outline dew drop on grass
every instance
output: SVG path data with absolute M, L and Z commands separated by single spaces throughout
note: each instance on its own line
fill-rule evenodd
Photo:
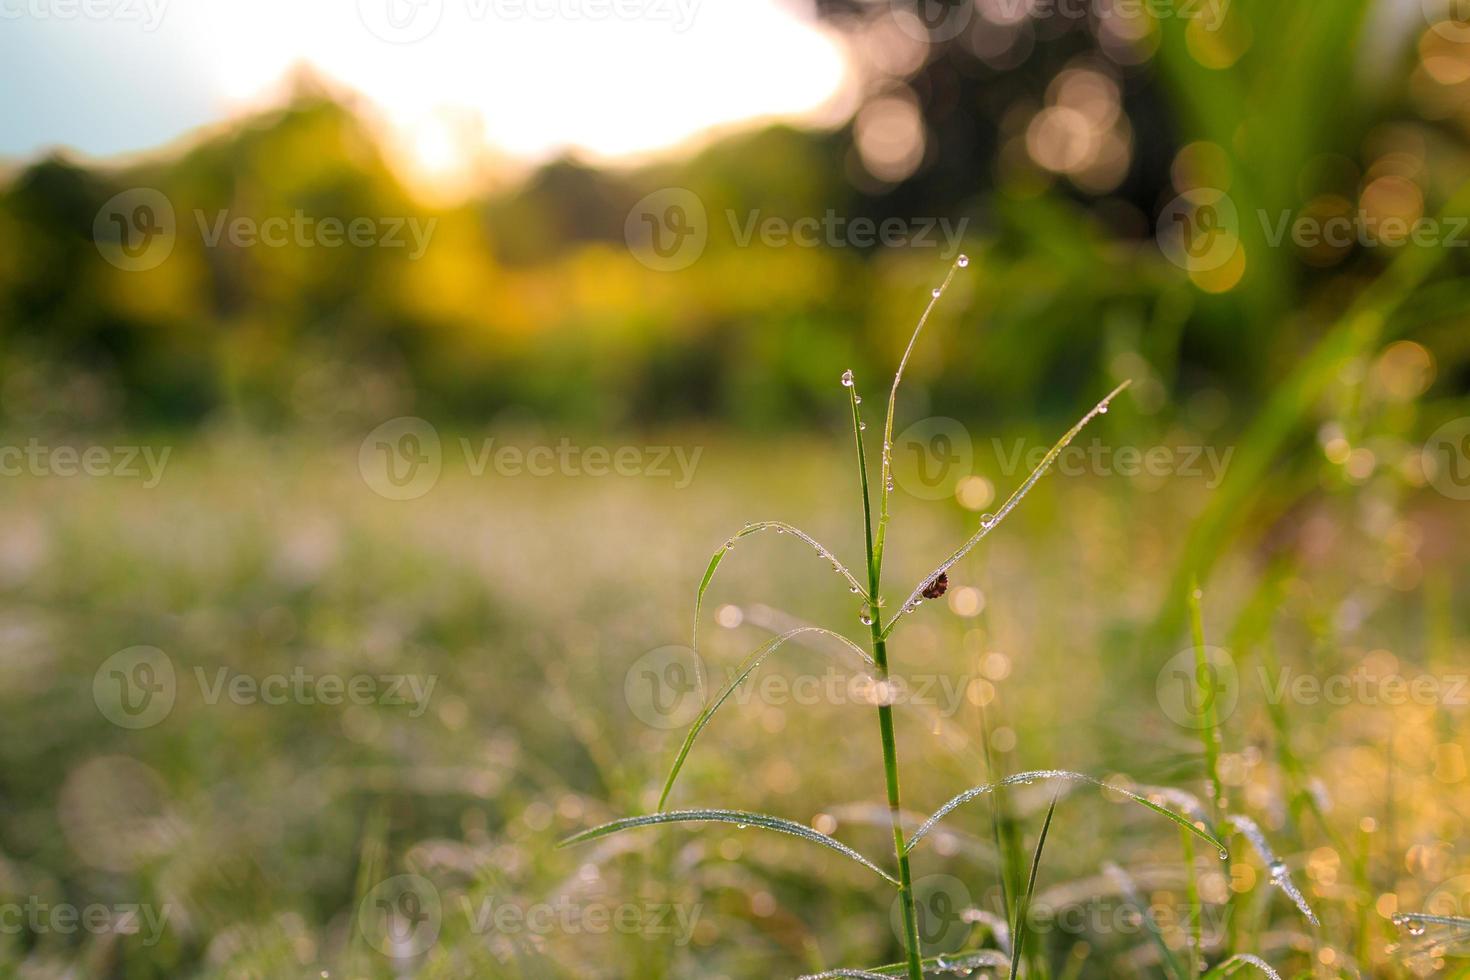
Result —
M 941 296 L 942 291 L 940 287 L 936 287 L 930 291 L 933 298 L 937 298 Z
M 958 255 L 957 264 L 960 268 L 966 268 L 970 261 L 968 256 L 964 254 Z
M 1223 849 L 1219 851 L 1219 860 L 1225 861 L 1229 859 L 1228 851 Z
M 873 617 L 866 611 L 862 611 L 859 616 L 859 622 L 865 626 L 871 626 L 873 622 Z
M 993 514 L 985 513 L 980 517 L 980 524 L 982 528 L 988 528 L 993 524 L 995 519 Z
M 841 382 L 844 387 L 852 387 L 854 383 L 853 374 L 851 369 L 846 369 L 841 377 Z
M 1105 403 L 1099 406 L 1098 413 L 1101 414 L 1107 414 L 1109 410 L 1109 405 Z
M 854 394 L 854 401 L 859 404 L 863 403 L 862 402 L 862 396 L 858 394 Z
M 1287 873 L 1287 867 L 1284 861 L 1278 859 L 1270 864 L 1269 869 L 1270 876 L 1274 880 L 1279 880 L 1285 877 Z
M 859 421 L 859 430 L 864 432 L 867 428 L 867 425 L 865 421 Z

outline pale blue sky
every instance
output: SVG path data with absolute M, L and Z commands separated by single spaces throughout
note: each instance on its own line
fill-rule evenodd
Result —
M 451 170 L 478 153 L 531 161 L 570 147 L 604 159 L 659 151 L 698 133 L 755 118 L 834 119 L 850 109 L 851 69 L 843 43 L 831 29 L 813 24 L 783 0 L 0 0 L 0 155 L 14 161 L 61 145 L 95 157 L 155 148 L 199 127 L 279 97 L 281 80 L 303 62 L 328 79 L 369 96 L 369 111 L 402 146 L 403 155 L 429 169 Z

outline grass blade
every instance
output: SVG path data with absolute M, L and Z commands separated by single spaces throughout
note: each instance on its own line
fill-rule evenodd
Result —
M 1089 775 L 1065 770 L 1040 770 L 1016 774 L 995 782 L 973 787 L 951 799 L 925 821 L 908 841 L 907 849 L 911 850 L 947 815 L 960 806 L 1003 787 L 1020 784 L 1026 784 L 1045 779 L 1060 779 L 1091 784 L 1125 796 L 1137 803 L 1165 817 L 1181 827 L 1212 844 L 1218 849 L 1223 860 L 1228 854 L 1225 844 L 1209 831 L 1182 815 L 1142 796 Z
M 854 849 L 807 826 L 767 814 L 725 809 L 691 809 L 624 818 L 583 831 L 561 842 L 560 847 L 572 846 L 628 830 L 663 824 L 693 822 L 717 822 L 733 824 L 739 827 L 757 827 L 799 838 L 823 846 L 857 862 L 895 886 L 899 884 L 897 880 Z
M 880 517 L 873 548 L 876 565 L 881 568 L 889 514 L 889 501 L 893 479 L 892 474 L 892 437 L 897 395 L 907 363 L 930 316 L 952 281 L 957 270 L 967 264 L 968 260 L 961 256 L 951 267 L 942 284 L 932 292 L 930 300 L 920 318 L 896 369 L 887 404 L 881 453 L 880 504 Z
M 736 540 L 767 530 L 774 530 L 778 533 L 790 533 L 809 545 L 834 568 L 865 601 L 870 601 L 866 590 L 841 561 L 827 548 L 807 533 L 787 523 L 776 521 L 766 521 L 746 525 L 713 554 L 698 588 L 695 608 L 692 647 L 698 649 L 697 640 L 700 614 L 704 597 L 723 559 L 731 551 Z
M 1013 510 L 1052 465 L 1060 454 L 1092 419 L 1107 412 L 1110 402 L 1131 383 L 1125 380 L 1086 414 L 1056 443 L 1023 483 L 1016 489 L 992 518 L 983 522 L 977 532 L 933 571 L 917 584 L 906 600 L 895 613 L 884 631 L 885 636 L 892 631 L 899 619 L 916 609 L 922 598 L 922 591 L 941 574 L 945 573 L 968 553 Z
M 1319 920 L 1289 875 L 1285 862 L 1276 855 L 1255 821 L 1245 815 L 1233 814 L 1226 818 L 1230 826 L 1246 837 L 1267 867 L 1271 882 L 1284 892 L 1313 926 L 1318 925 Z
M 863 650 L 847 638 L 833 631 L 820 627 L 806 626 L 787 631 L 769 640 L 748 655 L 724 689 L 705 707 L 694 721 L 679 750 L 660 794 L 657 810 L 663 811 L 678 775 L 695 741 L 717 711 L 731 695 L 768 657 L 789 640 L 805 634 L 821 634 L 838 639 L 865 664 L 871 667 L 874 663 Z
M 1222 740 L 1215 704 L 1214 675 L 1207 660 L 1202 618 L 1202 593 L 1196 581 L 1191 581 L 1189 605 L 1196 677 L 1197 682 L 1206 688 L 1202 701 L 1205 713 L 1204 724 L 1199 732 L 1202 743 L 1211 802 L 1210 823 L 1216 825 L 1223 795 L 1223 786 L 1219 773 L 1219 756 Z
M 1266 962 L 1256 955 L 1246 953 L 1232 956 L 1209 971 L 1205 976 L 1204 980 L 1213 980 L 1229 976 L 1248 965 L 1253 966 L 1273 980 L 1282 980 L 1280 974 Z
M 1009 967 L 1008 960 L 999 950 L 985 949 L 951 954 L 943 954 L 923 959 L 921 965 L 926 973 L 932 971 L 960 975 L 973 970 L 995 967 Z M 842 977 L 876 978 L 886 980 L 895 976 L 903 976 L 908 968 L 908 963 L 897 963 L 869 969 L 838 969 L 802 976 L 797 980 L 824 980 Z
M 1047 812 L 1032 859 L 1029 875 L 1024 894 L 1017 908 L 1017 914 L 1013 932 L 1015 938 L 1012 948 L 1010 964 L 1010 974 L 1013 979 L 1019 975 L 1019 966 L 1025 945 L 1026 933 L 1026 922 L 1033 893 L 1042 854 L 1059 797 L 1060 790 L 1053 797 Z

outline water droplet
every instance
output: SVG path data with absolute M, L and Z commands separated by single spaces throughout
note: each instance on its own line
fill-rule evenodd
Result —
M 1269 870 L 1270 875 L 1273 880 L 1284 878 L 1287 874 L 1287 867 L 1284 861 L 1278 859 L 1270 863 Z
M 894 479 L 890 476 L 886 481 L 886 489 L 891 493 L 894 489 Z
M 941 288 L 937 287 L 931 290 L 931 294 L 933 298 L 939 298 L 942 292 Z
M 873 617 L 867 612 L 865 611 L 859 614 L 859 622 L 864 626 L 871 626 L 873 622 Z
M 853 594 L 858 594 L 860 590 L 857 586 L 850 586 L 849 592 Z
M 982 528 L 989 528 L 995 521 L 994 515 L 989 513 L 983 513 L 980 519 L 980 524 Z
M 862 402 L 862 396 L 858 394 L 854 394 L 854 401 L 859 404 L 863 403 Z
M 867 425 L 865 421 L 860 420 L 859 425 L 859 430 L 864 432 L 867 428 Z
M 841 377 L 841 382 L 844 387 L 852 387 L 854 383 L 853 374 L 850 368 L 844 371 L 843 375 Z
M 1103 404 L 1099 407 L 1098 412 L 1100 414 L 1107 414 L 1109 410 L 1109 404 Z
M 957 265 L 961 268 L 966 268 L 969 264 L 969 257 L 964 254 L 960 254 L 957 260 Z
M 786 528 L 777 526 L 775 530 L 777 534 L 782 534 L 786 533 Z
M 748 829 L 748 824 L 742 823 L 736 823 L 736 830 L 744 830 Z
M 726 541 L 725 546 L 724 545 L 726 551 L 733 549 L 735 545 L 735 541 L 733 538 Z
M 1229 855 L 1227 850 L 1221 849 L 1218 855 L 1220 860 L 1224 861 L 1229 859 Z

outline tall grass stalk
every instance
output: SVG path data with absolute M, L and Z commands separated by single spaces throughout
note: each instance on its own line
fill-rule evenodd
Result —
M 898 890 L 903 928 L 904 962 L 870 970 L 844 968 L 810 975 L 814 977 L 908 976 L 909 980 L 922 980 L 927 967 L 949 972 L 986 966 L 1009 968 L 1018 973 L 1023 953 L 1025 908 L 1033 891 L 1041 854 L 1057 801 L 1053 799 L 1023 888 L 1020 880 L 1010 892 L 1017 897 L 1010 958 L 991 948 L 923 959 L 909 854 L 949 812 L 983 795 L 1001 796 L 1007 788 L 1040 780 L 1083 783 L 1109 788 L 1216 846 L 1224 859 L 1224 845 L 1207 828 L 1147 797 L 1106 783 L 1092 776 L 1057 769 L 1017 773 L 963 791 L 930 816 L 905 840 L 898 750 L 893 717 L 894 686 L 891 680 L 889 637 L 900 618 L 915 611 L 924 598 L 943 593 L 943 577 L 1011 512 L 1088 422 L 1107 411 L 1110 402 L 1127 384 L 1118 386 L 1067 431 L 994 515 L 982 519 L 980 528 L 917 584 L 900 605 L 886 614 L 881 588 L 890 498 L 893 489 L 892 434 L 899 384 L 922 329 L 957 272 L 969 262 L 961 255 L 932 295 L 900 360 L 889 395 L 883 432 L 876 522 L 863 436 L 861 403 L 851 371 L 843 373 L 842 384 L 848 389 L 862 502 L 866 575 L 865 587 L 825 546 L 794 526 L 775 521 L 747 524 L 713 554 L 697 590 L 693 642 L 697 652 L 699 617 L 705 595 L 722 561 L 738 539 L 768 530 L 790 534 L 814 549 L 866 604 L 861 618 L 869 633 L 870 657 L 839 632 L 807 625 L 779 634 L 747 657 L 733 680 L 703 708 L 679 748 L 658 798 L 657 813 L 619 819 L 581 832 L 563 842 L 563 846 L 594 840 L 622 831 L 664 824 L 716 822 L 766 830 L 813 842 L 864 866 Z M 704 808 L 668 811 L 666 804 L 693 745 L 735 689 L 787 640 L 818 635 L 837 640 L 842 653 L 856 656 L 876 674 L 875 697 L 896 876 L 847 845 L 808 826 L 773 815 L 743 810 Z

